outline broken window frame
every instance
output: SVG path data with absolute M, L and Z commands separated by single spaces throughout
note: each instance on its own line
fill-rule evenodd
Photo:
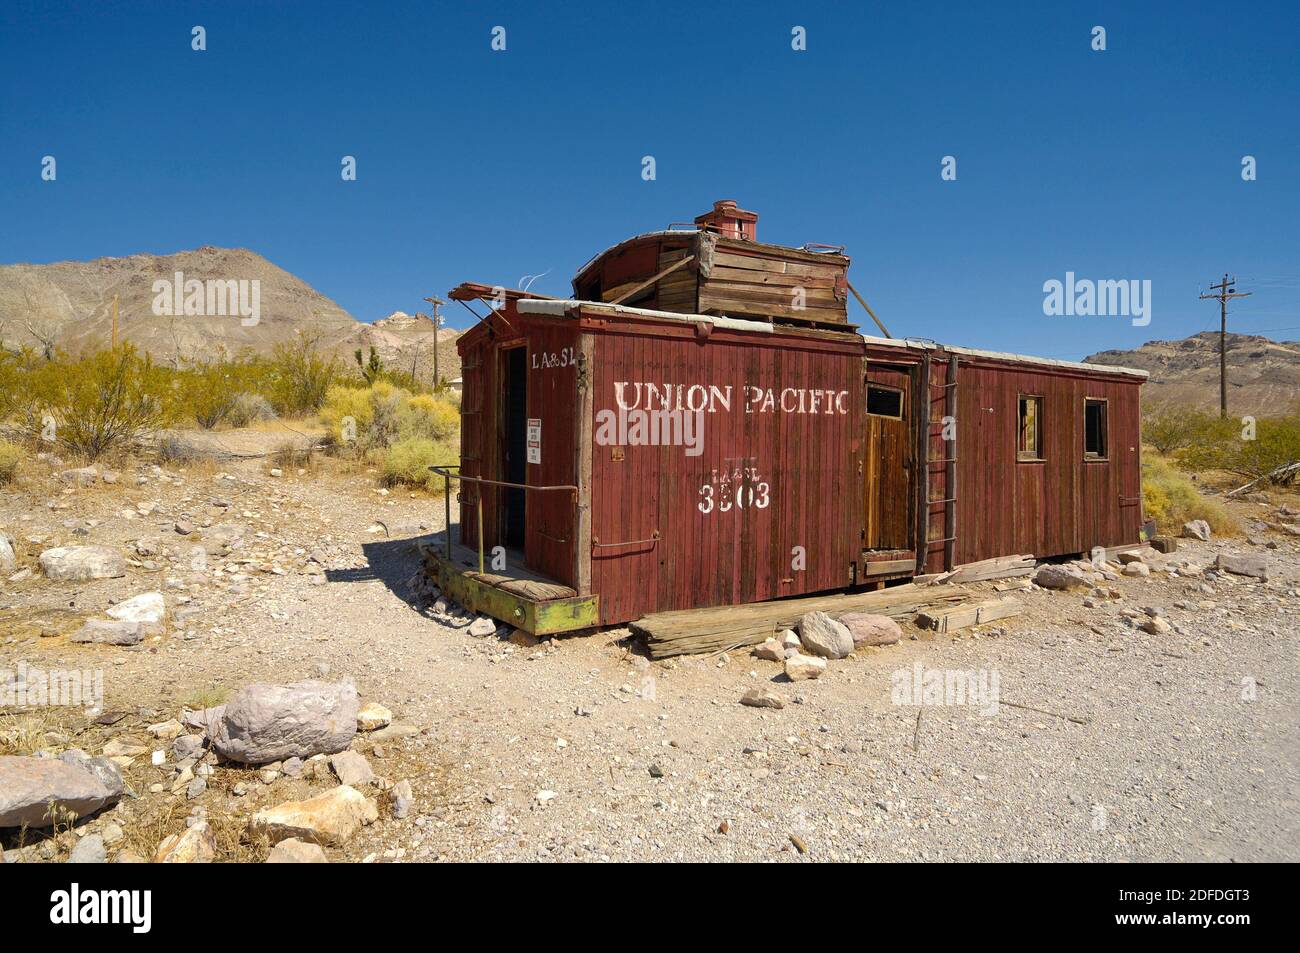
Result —
M 906 394 L 904 389 L 868 381 L 866 393 L 866 412 L 868 416 L 875 416 L 885 419 L 902 420 L 904 415 Z M 897 396 L 898 404 L 898 414 L 888 414 L 871 411 L 871 390 L 881 391 Z
M 1108 398 L 1100 397 L 1085 397 L 1083 409 L 1083 455 L 1085 462 L 1109 462 L 1109 417 Z M 1089 450 L 1088 412 L 1091 405 L 1097 405 L 1100 409 L 1100 425 L 1099 429 L 1100 447 L 1098 451 Z
M 1046 462 L 1043 453 L 1043 414 L 1044 396 L 1039 394 L 1019 394 L 1017 401 L 1017 462 L 1038 463 Z M 1026 450 L 1023 443 L 1024 431 L 1024 421 L 1023 404 L 1030 401 L 1035 404 L 1034 423 L 1034 450 Z

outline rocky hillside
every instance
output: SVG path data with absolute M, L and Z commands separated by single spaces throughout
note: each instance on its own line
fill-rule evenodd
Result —
M 432 373 L 432 322 L 427 318 L 396 313 L 371 325 L 359 321 L 329 298 L 253 251 L 206 247 L 165 256 L 145 254 L 80 262 L 0 265 L 0 341 L 5 345 L 57 346 L 75 352 L 100 346 L 111 339 L 114 294 L 119 298 L 119 335 L 168 364 L 208 358 L 224 349 L 230 355 L 247 348 L 262 355 L 299 334 L 316 336 L 319 344 L 350 363 L 354 349 L 375 347 L 386 363 L 408 369 L 414 366 L 423 379 Z M 443 330 L 439 339 L 440 373 L 450 379 L 460 375 L 453 330 Z M 244 298 L 221 296 L 227 314 L 208 304 L 207 282 L 247 282 Z M 202 314 L 185 314 L 185 284 L 192 280 L 204 283 Z M 177 271 L 183 275 L 179 293 L 159 293 L 154 282 L 165 281 L 175 285 Z M 242 302 L 245 314 L 256 312 L 255 323 L 235 313 Z M 258 297 L 253 298 L 251 281 L 258 281 Z
M 1087 362 L 1136 368 L 1148 371 L 1151 376 L 1143 391 L 1143 403 L 1148 406 L 1165 404 L 1192 409 L 1215 410 L 1219 407 L 1219 336 L 1217 332 L 1203 332 L 1181 340 L 1148 342 L 1134 350 L 1109 350 L 1084 358 Z M 1274 415 L 1293 409 L 1300 400 L 1300 342 L 1275 342 L 1263 336 L 1230 333 L 1227 337 L 1228 407 L 1233 414 Z

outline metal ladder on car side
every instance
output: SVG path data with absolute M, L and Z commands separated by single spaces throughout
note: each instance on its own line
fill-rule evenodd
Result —
M 957 496 L 957 430 L 958 357 L 952 354 L 948 357 L 946 378 L 941 384 L 933 381 L 933 363 L 928 352 L 922 364 L 922 417 L 921 432 L 923 436 L 925 464 L 920 470 L 919 504 L 922 515 L 918 521 L 917 574 L 925 573 L 931 546 L 942 542 L 944 548 L 943 570 L 953 569 Z M 941 428 L 938 435 L 942 436 L 947 421 L 953 423 L 952 440 L 944 442 L 945 451 L 939 459 L 931 456 L 935 425 Z M 932 471 L 938 466 L 944 466 L 944 499 L 930 499 Z M 943 536 L 938 539 L 930 539 L 934 510 L 943 505 Z M 934 420 L 934 404 L 942 402 L 943 411 L 938 420 Z

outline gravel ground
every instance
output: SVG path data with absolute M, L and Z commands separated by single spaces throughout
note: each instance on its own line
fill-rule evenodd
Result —
M 380 744 L 358 739 L 379 775 L 413 782 L 416 808 L 402 821 L 389 813 L 330 855 L 332 860 L 963 860 L 1251 861 L 1300 859 L 1296 817 L 1300 743 L 1296 727 L 1298 541 L 1270 530 L 1261 536 L 1276 547 L 1184 541 L 1177 555 L 1206 566 L 1220 549 L 1267 554 L 1269 583 L 1212 575 L 1120 578 L 1121 599 L 1086 609 L 1082 593 L 1023 591 L 1024 614 L 957 635 L 925 639 L 910 626 L 898 646 L 860 650 L 814 682 L 787 683 L 776 665 L 742 653 L 650 663 L 620 629 L 525 647 L 495 636 L 477 640 L 420 612 L 406 584 L 419 567 L 411 536 L 441 529 L 442 501 L 375 490 L 369 475 L 320 470 L 272 477 L 260 461 L 185 471 L 124 468 L 118 485 L 72 488 L 32 477 L 0 503 L 0 525 L 17 539 L 21 566 L 33 566 L 40 550 L 67 542 L 128 547 L 143 536 L 162 536 L 178 559 L 137 557 L 126 578 L 81 585 L 51 583 L 36 575 L 0 586 L 0 669 L 103 666 L 107 709 L 130 712 L 116 727 L 87 730 L 82 712 L 63 709 L 43 744 L 92 748 L 112 736 L 142 738 L 142 726 L 251 681 L 353 677 L 364 700 L 380 701 L 421 734 Z M 158 836 L 198 806 L 237 829 L 248 812 L 328 785 L 286 778 L 264 786 L 248 772 L 221 767 L 197 800 L 146 790 L 166 772 L 144 764 L 127 772 L 142 796 L 70 833 L 10 853 L 9 860 L 62 859 L 78 835 L 113 822 Z M 168 634 L 133 648 L 75 645 L 65 639 L 84 616 L 148 589 L 162 589 L 179 620 Z M 893 681 L 918 666 L 997 678 L 998 707 L 894 704 Z M 192 569 L 177 523 L 246 525 L 245 547 Z M 1125 608 L 1160 607 L 1175 629 L 1164 636 L 1140 633 L 1119 616 Z M 739 696 L 759 684 L 771 686 L 789 701 L 782 710 L 741 707 Z M 233 796 L 235 780 L 253 781 L 248 796 Z

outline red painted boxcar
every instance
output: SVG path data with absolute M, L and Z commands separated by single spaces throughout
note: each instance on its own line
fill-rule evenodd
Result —
M 859 335 L 846 318 L 847 258 L 841 253 L 758 244 L 755 215 L 721 202 L 692 229 L 650 233 L 616 246 L 583 266 L 568 301 L 472 283 L 452 290 L 453 299 L 487 303 L 488 313 L 458 341 L 463 367 L 460 526 L 429 559 L 442 587 L 457 601 L 538 633 L 631 621 L 652 611 L 747 603 L 903 579 L 995 556 L 1028 553 L 1045 557 L 1137 542 L 1142 532 L 1138 398 L 1143 372 Z

